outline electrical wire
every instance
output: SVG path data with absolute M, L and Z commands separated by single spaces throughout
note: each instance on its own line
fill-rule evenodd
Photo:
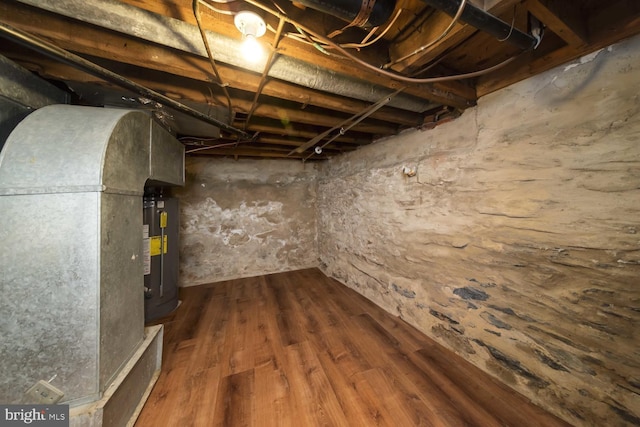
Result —
M 240 137 L 237 141 L 212 145 L 202 146 L 191 150 L 185 151 L 185 154 L 189 154 L 195 152 L 231 146 L 237 147 L 240 144 L 244 144 L 254 142 L 256 141 L 259 135 L 259 132 L 255 132 L 250 138 L 240 139 Z M 178 139 L 185 144 L 189 144 L 189 142 L 200 142 L 215 141 L 219 138 L 209 138 L 187 137 L 183 137 Z
M 415 76 L 424 73 L 430 69 L 434 67 L 444 60 L 447 55 L 448 54 L 444 54 L 437 59 L 427 63 L 423 67 L 416 71 L 412 72 L 411 76 Z
M 310 45 L 316 48 L 317 50 L 326 55 L 330 55 L 332 54 L 325 49 L 326 46 L 323 46 L 313 40 L 313 38 L 308 35 L 299 27 L 296 24 L 295 27 L 296 29 L 303 38 L 302 39 L 296 35 L 292 35 L 293 38 L 299 41 Z
M 370 41 L 366 40 L 372 35 L 374 31 L 371 32 L 361 43 L 357 44 L 350 44 L 348 43 L 340 45 L 344 48 L 356 48 L 356 49 L 370 46 L 378 41 L 390 30 L 397 20 L 404 9 L 400 8 L 397 12 L 390 23 L 386 27 L 377 37 Z
M 228 108 L 229 116 L 229 121 L 233 123 L 233 116 L 232 103 L 231 98 L 226 86 L 222 81 L 222 79 L 219 73 L 214 59 L 211 51 L 207 37 L 201 22 L 200 15 L 199 5 L 202 0 L 193 0 L 192 8 L 201 37 L 205 47 L 206 52 L 212 67 L 213 72 L 218 82 L 218 84 L 222 89 L 227 99 Z
M 342 122 L 318 135 L 293 150 L 288 154 L 289 156 L 295 153 L 300 153 L 305 151 L 328 136 L 332 131 L 340 129 L 340 134 L 342 134 L 358 123 L 372 114 L 390 101 L 394 97 L 407 88 L 405 87 L 401 87 L 394 92 L 384 97 L 365 109 L 342 121 Z M 328 144 L 324 144 L 321 148 L 323 148 Z
M 513 32 L 516 16 L 517 4 L 514 4 L 514 9 L 511 26 L 508 34 L 505 38 L 501 39 L 496 39 L 500 42 L 503 42 L 509 39 L 511 36 Z
M 200 2 L 206 7 L 215 12 L 221 14 L 226 15 L 230 15 L 232 16 L 236 14 L 236 12 L 225 10 L 219 9 L 215 7 L 209 3 L 205 1 Z
M 400 58 L 394 60 L 382 66 L 386 69 L 415 55 L 427 49 L 440 41 L 448 35 L 458 21 L 463 12 L 466 5 L 467 0 L 462 0 L 455 15 L 452 19 L 450 23 L 444 31 L 436 38 L 430 42 L 424 45 L 410 53 Z
M 276 33 L 273 41 L 273 45 L 261 76 L 260 82 L 256 90 L 253 101 L 245 122 L 244 128 L 245 132 L 249 123 L 258 105 L 259 98 L 266 84 L 267 84 L 269 71 L 273 65 L 278 55 L 278 49 L 282 36 L 282 31 L 284 27 L 285 21 L 280 19 Z
M 190 154 L 195 152 L 207 150 L 212 149 L 220 148 L 228 146 L 236 146 L 238 142 L 229 142 L 231 143 L 226 143 L 210 146 L 206 146 L 200 147 L 190 150 L 185 151 L 185 154 Z M 244 142 L 248 142 L 250 141 L 246 141 Z
M 382 39 L 395 23 L 404 9 L 399 9 L 393 18 L 380 34 L 377 35 L 374 39 L 369 41 L 369 38 L 372 37 L 375 32 L 379 27 L 376 27 L 369 32 L 362 42 L 358 43 L 345 43 L 339 44 L 342 48 L 349 49 L 358 49 L 370 46 Z M 323 42 L 306 34 L 301 28 L 296 25 L 294 25 L 304 39 L 296 34 L 292 34 L 290 33 L 285 36 L 292 38 L 300 42 L 312 45 L 325 54 L 330 55 L 330 53 L 325 49 L 331 49 L 332 47 L 326 43 L 322 44 Z
M 339 132 L 329 139 L 323 144 L 316 147 L 316 150 L 319 148 L 319 150 L 312 153 L 302 161 L 305 161 L 312 157 L 316 154 L 321 154 L 323 149 L 328 145 L 338 138 L 339 136 L 343 135 L 348 131 L 365 119 L 388 103 L 397 94 L 401 92 L 405 88 L 401 88 L 393 94 L 390 95 L 373 105 L 356 119 L 347 125 L 339 128 Z
M 246 2 L 263 10 L 294 25 L 297 25 L 306 32 L 330 45 L 346 57 L 350 59 L 362 67 L 384 76 L 399 81 L 416 84 L 425 84 L 468 79 L 484 75 L 492 72 L 507 65 L 519 57 L 521 55 L 516 55 L 494 66 L 485 69 L 472 72 L 455 75 L 426 78 L 413 78 L 400 75 L 377 67 L 362 60 L 349 52 L 334 42 L 305 27 L 294 20 L 281 13 L 261 4 L 255 0 L 245 0 Z
M 361 44 L 367 43 L 370 38 L 372 38 L 375 33 L 375 32 L 381 27 L 377 26 L 371 29 L 363 39 L 361 42 Z M 387 28 L 389 28 L 388 25 Z
M 191 143 L 195 145 L 202 145 L 200 144 L 194 144 L 197 143 L 201 143 L 218 141 L 221 138 L 215 137 L 206 138 L 200 137 L 188 136 L 184 136 L 178 138 L 179 141 L 185 144 L 189 144 Z
M 161 93 L 137 83 L 99 65 L 59 47 L 52 43 L 4 23 L 0 21 L 0 37 L 6 38 L 23 46 L 78 69 L 111 83 L 129 90 L 144 98 L 152 101 L 181 113 L 186 114 L 199 120 L 220 128 L 226 131 L 243 137 L 247 136 L 246 132 L 200 112 Z

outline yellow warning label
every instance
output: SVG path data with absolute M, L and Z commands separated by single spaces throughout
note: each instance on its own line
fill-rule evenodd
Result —
M 167 226 L 167 219 L 168 215 L 167 212 L 161 212 L 160 215 L 160 228 L 166 228 Z
M 161 236 L 152 236 L 149 240 L 149 248 L 150 256 L 156 256 L 161 254 Z M 163 253 L 165 254 L 167 253 L 168 241 L 166 234 L 164 237 Z

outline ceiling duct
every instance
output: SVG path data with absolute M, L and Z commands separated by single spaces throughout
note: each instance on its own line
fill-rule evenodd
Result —
M 385 23 L 390 18 L 395 8 L 396 0 L 295 0 L 294 3 L 298 3 L 310 8 L 336 17 L 349 22 L 351 26 L 366 27 L 376 27 Z

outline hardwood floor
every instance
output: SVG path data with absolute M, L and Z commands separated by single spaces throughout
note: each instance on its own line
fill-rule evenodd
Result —
M 183 289 L 183 304 L 166 324 L 162 373 L 135 426 L 350 426 L 561 426 L 567 424 L 542 410 L 400 320 L 390 315 L 350 289 L 313 269 L 217 283 Z

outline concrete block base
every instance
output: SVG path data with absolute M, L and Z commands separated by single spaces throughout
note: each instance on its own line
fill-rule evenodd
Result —
M 105 392 L 101 399 L 92 403 L 70 408 L 70 427 L 110 427 L 133 426 L 154 385 L 160 373 L 162 356 L 163 328 L 162 324 L 145 328 L 145 339 L 137 350 Z

